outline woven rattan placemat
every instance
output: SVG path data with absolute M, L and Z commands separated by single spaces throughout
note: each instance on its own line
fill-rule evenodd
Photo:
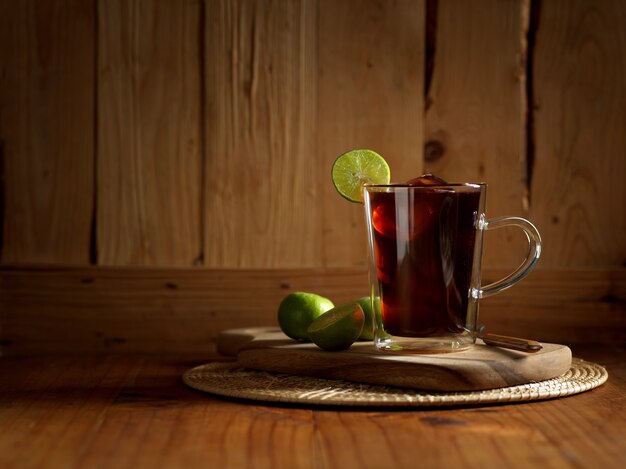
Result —
M 608 378 L 608 374 L 604 367 L 574 357 L 570 370 L 561 376 L 553 379 L 521 385 L 489 390 L 445 393 L 396 388 L 384 386 L 266 372 L 246 369 L 234 363 L 210 363 L 190 369 L 183 376 L 183 381 L 192 388 L 209 393 L 228 397 L 270 402 L 291 403 L 307 405 L 366 406 L 405 406 L 416 407 L 439 406 L 450 406 L 522 402 L 568 396 L 590 390 L 603 384 Z

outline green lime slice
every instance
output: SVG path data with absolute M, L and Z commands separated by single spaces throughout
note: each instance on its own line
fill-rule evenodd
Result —
M 363 297 L 355 301 L 361 306 L 364 313 L 365 318 L 364 325 L 363 329 L 359 337 L 359 340 L 374 340 L 374 327 L 375 313 L 372 308 L 371 300 L 369 296 Z M 378 311 L 380 308 L 380 303 L 379 298 L 376 298 L 375 306 Z
M 351 303 L 340 305 L 328 311 L 314 320 L 310 325 L 307 330 L 309 338 L 319 347 L 325 350 L 331 351 L 344 350 L 349 348 L 359 337 L 363 329 L 365 317 L 361 307 L 358 303 L 352 302 Z
M 371 150 L 352 150 L 343 154 L 336 159 L 332 167 L 331 173 L 334 186 L 341 196 L 352 202 L 363 203 L 363 184 L 367 183 L 372 184 L 389 184 L 390 178 L 390 170 L 388 165 L 382 156 Z

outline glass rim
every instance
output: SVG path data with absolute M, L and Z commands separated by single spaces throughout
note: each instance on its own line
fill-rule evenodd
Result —
M 375 189 L 377 188 L 388 189 L 386 188 L 395 189 L 414 189 L 418 190 L 454 188 L 473 188 L 477 189 L 486 187 L 488 183 L 482 182 L 475 183 L 473 182 L 468 182 L 466 183 L 452 183 L 428 185 L 410 185 L 401 183 L 379 184 L 364 183 L 362 187 Z

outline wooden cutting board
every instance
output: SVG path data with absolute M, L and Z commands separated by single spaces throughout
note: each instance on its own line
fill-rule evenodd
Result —
M 376 351 L 373 342 L 356 342 L 349 350 L 338 352 L 326 352 L 311 343 L 301 343 L 291 340 L 276 328 L 248 328 L 228 330 L 220 333 L 217 339 L 218 352 L 224 355 L 236 357 L 239 363 L 246 368 L 324 378 L 436 391 L 465 391 L 497 388 L 523 384 L 554 378 L 570 370 L 572 354 L 569 348 L 563 345 L 543 343 L 543 349 L 535 353 L 525 353 L 482 344 L 477 344 L 465 351 L 435 355 L 395 354 Z

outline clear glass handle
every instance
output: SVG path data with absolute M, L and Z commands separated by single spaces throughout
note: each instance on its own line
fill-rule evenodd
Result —
M 512 286 L 526 276 L 534 266 L 540 257 L 541 251 L 541 237 L 536 227 L 530 222 L 524 218 L 504 216 L 482 221 L 481 228 L 485 230 L 495 229 L 507 226 L 515 226 L 521 228 L 527 237 L 529 248 L 525 259 L 520 266 L 505 278 L 483 287 L 478 292 L 477 298 L 483 298 L 495 294 Z

